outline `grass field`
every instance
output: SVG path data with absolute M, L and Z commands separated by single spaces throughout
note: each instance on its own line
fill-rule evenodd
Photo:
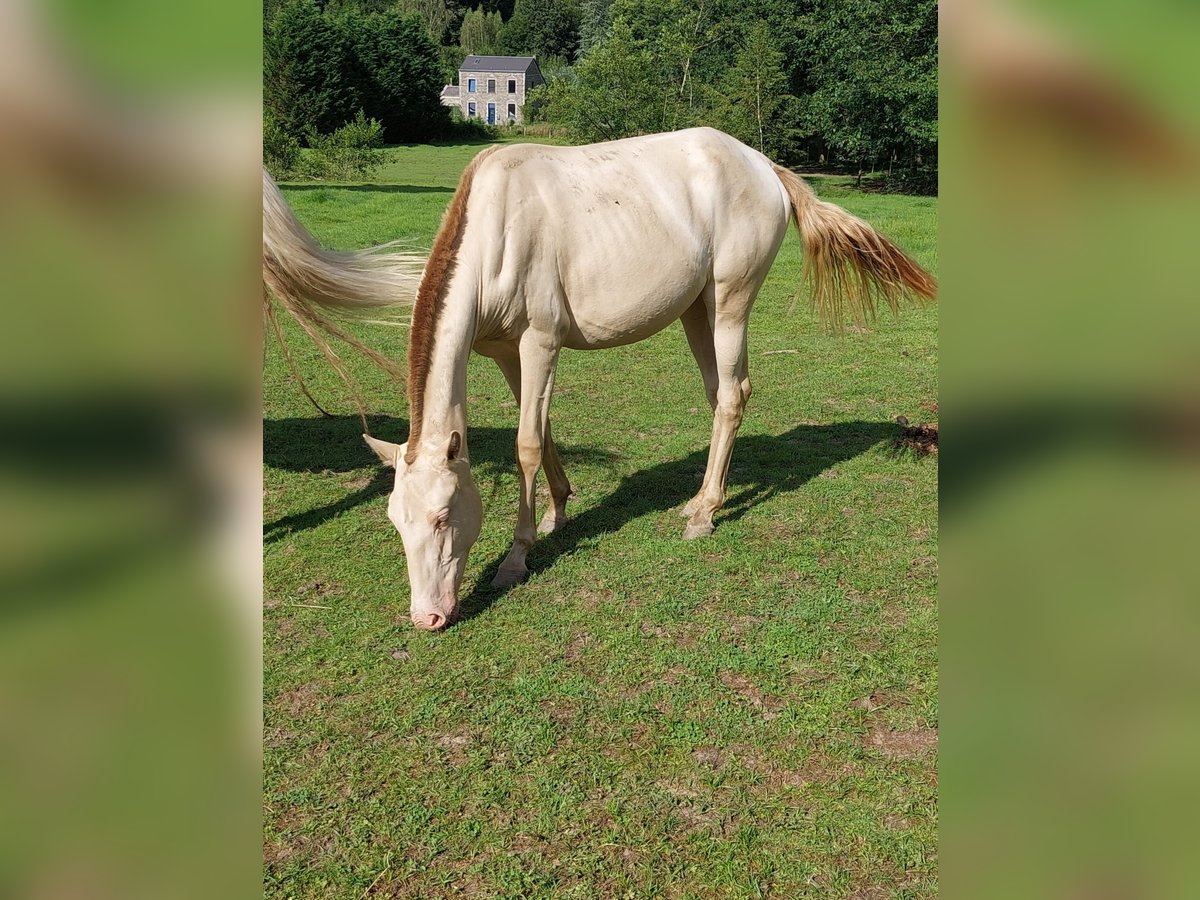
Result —
M 531 580 L 503 593 L 486 587 L 511 540 L 518 491 L 513 456 L 516 407 L 494 363 L 473 357 L 469 375 L 470 442 L 486 518 L 464 579 L 464 619 L 443 635 L 418 634 L 408 622 L 408 583 L 400 540 L 385 515 L 391 480 L 360 440 L 360 423 L 336 376 L 292 328 L 291 343 L 311 390 L 340 414 L 321 419 L 294 386 L 274 341 L 268 342 L 264 374 L 265 538 L 265 896 L 283 898 L 438 897 L 930 897 L 936 895 L 937 579 L 937 460 L 893 450 L 901 413 L 915 422 L 937 418 L 937 309 L 914 309 L 836 338 L 821 332 L 803 304 L 790 308 L 800 269 L 799 241 L 791 234 L 751 317 L 749 352 L 754 393 L 732 459 L 729 500 L 712 538 L 684 543 L 678 509 L 699 487 L 712 423 L 698 374 L 678 325 L 637 346 L 595 353 L 563 352 L 552 410 L 555 437 L 576 493 L 568 527 L 537 542 L 529 557 Z M 463 166 L 480 146 L 398 148 L 374 185 L 284 187 L 299 217 L 329 246 L 349 249 L 398 238 L 428 246 Z M 857 193 L 840 183 L 815 181 L 820 193 L 866 218 L 936 272 L 936 199 Z M 366 394 L 373 434 L 399 443 L 408 433 L 403 389 L 347 353 Z M 361 325 L 357 332 L 399 359 L 406 353 L 404 329 Z

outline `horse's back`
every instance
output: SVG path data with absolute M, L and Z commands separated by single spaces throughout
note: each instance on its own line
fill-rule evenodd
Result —
M 787 226 L 787 200 L 766 158 L 713 129 L 695 129 L 578 147 L 512 145 L 498 149 L 481 164 L 473 182 L 471 244 L 483 273 L 485 306 L 524 299 L 531 319 L 544 304 L 556 302 L 564 309 L 567 346 L 586 348 L 616 345 L 639 340 L 671 324 L 697 298 L 708 283 L 755 278 L 769 267 Z

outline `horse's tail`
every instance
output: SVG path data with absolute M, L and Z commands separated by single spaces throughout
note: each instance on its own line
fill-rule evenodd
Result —
M 345 253 L 324 250 L 297 219 L 267 172 L 263 171 L 263 280 L 266 290 L 265 309 L 294 374 L 298 375 L 269 299 L 273 297 L 297 321 L 349 386 L 352 382 L 325 335 L 331 335 L 354 347 L 396 378 L 403 380 L 406 374 L 391 360 L 362 343 L 327 315 L 365 312 L 414 303 L 425 259 L 417 255 L 393 251 L 387 245 L 363 251 Z M 301 390 L 318 406 L 300 380 Z
M 922 301 L 936 299 L 937 281 L 909 256 L 863 221 L 838 206 L 819 200 L 806 182 L 788 169 L 772 164 L 789 197 L 792 215 L 804 245 L 806 278 L 811 286 L 812 303 L 820 319 L 836 328 L 841 328 L 846 308 L 859 323 L 875 316 L 877 298 L 882 298 L 895 313 L 901 299 L 907 297 Z

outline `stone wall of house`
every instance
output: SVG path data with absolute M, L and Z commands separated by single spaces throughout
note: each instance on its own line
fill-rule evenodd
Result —
M 520 123 L 524 121 L 523 112 L 526 96 L 526 73 L 484 72 L 473 72 L 459 71 L 460 107 L 463 118 L 469 117 L 469 103 L 474 102 L 476 106 L 475 118 L 487 122 L 487 103 L 496 103 L 496 124 L 504 124 L 510 120 L 508 109 L 510 103 L 514 108 L 513 121 Z M 469 79 L 476 79 L 476 89 L 473 93 L 469 91 Z M 515 91 L 508 90 L 510 80 L 515 82 Z M 494 81 L 494 90 L 489 90 L 489 81 Z

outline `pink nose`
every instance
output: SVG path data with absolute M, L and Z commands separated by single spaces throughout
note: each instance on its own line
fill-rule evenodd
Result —
M 435 612 L 422 614 L 414 614 L 412 618 L 415 626 L 421 630 L 439 631 L 445 628 L 447 624 L 447 618 Z

